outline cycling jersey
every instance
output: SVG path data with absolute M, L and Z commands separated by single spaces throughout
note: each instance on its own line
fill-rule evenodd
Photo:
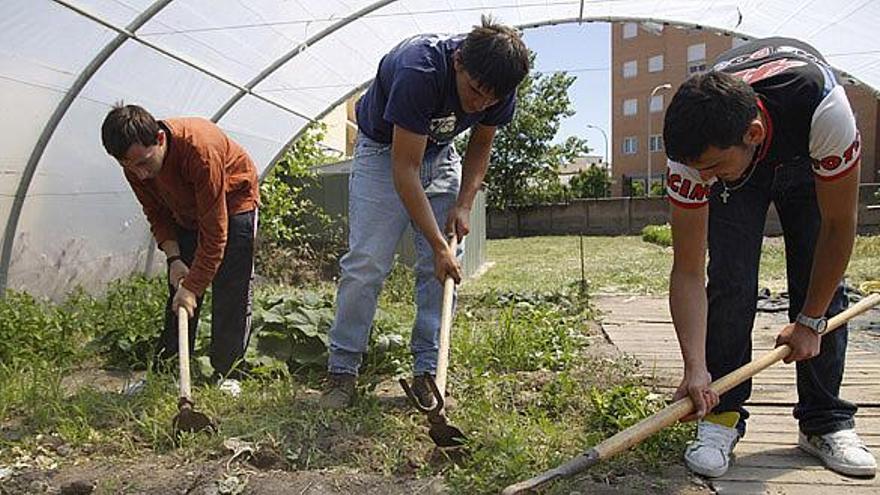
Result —
M 837 81 L 832 69 L 815 49 L 803 42 L 785 38 L 769 38 L 750 42 L 721 54 L 712 69 L 735 75 L 749 83 L 758 95 L 758 106 L 767 123 L 767 136 L 752 166 L 757 167 L 775 166 L 782 163 L 791 163 L 809 156 L 814 174 L 821 180 L 832 180 L 841 177 L 856 166 L 860 158 L 860 141 L 854 117 L 843 87 Z M 702 181 L 697 170 L 668 159 L 667 174 L 667 192 L 671 201 L 680 206 L 694 208 L 707 204 L 712 181 Z

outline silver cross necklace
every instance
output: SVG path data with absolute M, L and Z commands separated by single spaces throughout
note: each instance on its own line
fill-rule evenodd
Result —
M 757 163 L 753 163 L 750 167 L 750 169 L 747 175 L 740 183 L 730 187 L 722 178 L 721 182 L 724 188 L 723 192 L 720 195 L 723 203 L 727 204 L 732 191 L 736 191 L 745 185 L 749 180 L 757 167 Z
M 753 153 L 753 158 L 746 177 L 733 187 L 729 186 L 723 179 L 719 179 L 723 185 L 724 189 L 720 195 L 723 204 L 727 204 L 732 191 L 735 191 L 743 187 L 750 179 L 758 165 L 758 163 L 755 159 L 756 156 L 760 156 L 759 152 L 762 146 L 758 146 Z

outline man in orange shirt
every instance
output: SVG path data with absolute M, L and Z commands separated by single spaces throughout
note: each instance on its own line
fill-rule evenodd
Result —
M 118 105 L 109 112 L 102 125 L 102 141 L 107 152 L 118 160 L 130 185 L 142 206 L 158 246 L 167 256 L 169 297 L 166 307 L 164 329 L 157 347 L 157 358 L 165 359 L 177 353 L 177 309 L 183 307 L 189 315 L 190 345 L 194 346 L 197 324 L 203 295 L 209 283 L 213 286 L 211 362 L 221 379 L 221 388 L 236 396 L 240 391 L 240 383 L 229 376 L 235 364 L 244 356 L 250 333 L 254 250 L 259 189 L 256 167 L 243 148 L 228 137 L 211 121 L 200 118 L 176 118 L 157 121 L 144 109 L 135 105 Z

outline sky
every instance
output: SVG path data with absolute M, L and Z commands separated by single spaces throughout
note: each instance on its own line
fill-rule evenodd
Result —
M 609 155 L 612 146 L 610 104 L 611 80 L 610 23 L 582 23 L 540 27 L 524 31 L 524 39 L 528 47 L 536 53 L 535 70 L 542 72 L 565 71 L 577 77 L 569 92 L 576 114 L 563 120 L 555 141 L 562 142 L 569 136 L 576 136 L 587 139 L 592 154 L 605 155 L 605 142 L 600 131 L 587 128 L 587 123 L 603 128 L 608 136 Z

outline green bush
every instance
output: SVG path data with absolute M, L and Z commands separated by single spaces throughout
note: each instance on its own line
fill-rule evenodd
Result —
M 106 360 L 108 365 L 128 369 L 143 369 L 149 364 L 155 351 L 155 345 L 164 325 L 165 306 L 168 295 L 164 276 L 150 278 L 140 275 L 115 281 L 111 283 L 103 299 L 95 299 L 83 294 L 68 300 L 63 309 L 74 320 L 87 327 L 89 334 L 94 336 L 93 345 Z
M 639 180 L 631 180 L 631 186 L 630 197 L 645 197 L 645 183 Z M 665 185 L 662 182 L 656 181 L 652 181 L 651 192 L 651 197 L 662 197 L 666 195 Z
M 48 302 L 38 300 L 28 294 L 11 291 L 7 291 L 6 297 L 0 300 L 0 362 L 10 366 L 20 363 L 36 361 L 40 362 L 63 363 L 81 351 L 75 344 L 75 337 L 80 331 L 74 318 L 69 318 L 54 305 Z
M 167 295 L 163 278 L 147 278 L 141 275 L 112 282 L 103 298 L 96 298 L 79 289 L 72 292 L 65 302 L 58 305 L 36 299 L 28 294 L 9 291 L 4 299 L 0 300 L 0 361 L 11 366 L 18 362 L 41 363 L 55 365 L 70 365 L 92 353 L 100 354 L 110 366 L 132 369 L 145 367 L 152 356 L 154 344 L 163 324 L 164 308 Z
M 643 241 L 660 245 L 661 246 L 668 247 L 672 246 L 672 236 L 671 227 L 668 223 L 663 225 L 647 225 L 642 231 L 642 237 Z
M 259 233 L 260 239 L 257 251 L 257 263 L 262 274 L 272 279 L 295 283 L 304 280 L 313 280 L 316 271 L 320 277 L 335 273 L 337 259 L 344 247 L 343 225 L 339 219 L 331 217 L 309 195 L 321 185 L 314 167 L 331 162 L 334 158 L 326 153 L 320 145 L 324 135 L 324 126 L 313 126 L 308 129 L 287 151 L 261 184 L 261 201 Z
M 632 426 L 666 407 L 665 396 L 651 392 L 644 387 L 636 384 L 623 383 L 604 390 L 592 389 L 589 394 L 593 412 L 589 417 L 588 426 L 591 431 L 599 432 L 606 438 Z M 636 450 L 636 455 L 654 465 L 661 463 L 681 450 L 692 434 L 693 424 L 677 423 L 644 440 Z
M 602 198 L 607 196 L 610 190 L 611 184 L 611 180 L 605 168 L 593 164 L 586 170 L 581 171 L 573 177 L 569 183 L 572 197 L 577 198 Z
M 585 321 L 589 314 L 585 300 L 566 292 L 526 293 L 489 291 L 476 297 L 462 301 L 460 312 L 464 320 L 455 324 L 459 336 L 454 345 L 458 359 L 465 363 L 467 368 L 479 372 L 489 371 L 506 372 L 566 369 L 575 359 L 579 348 L 586 343 L 582 340 Z

